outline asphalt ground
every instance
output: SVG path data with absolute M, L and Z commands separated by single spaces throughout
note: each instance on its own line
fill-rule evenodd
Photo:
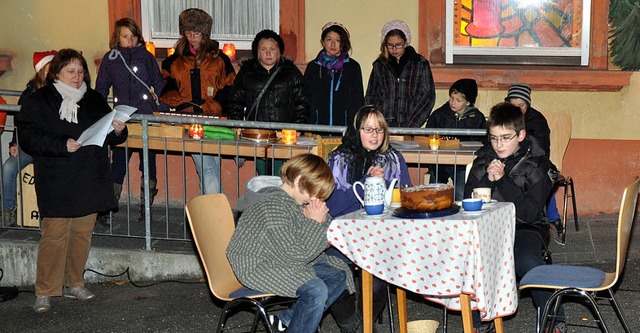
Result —
M 85 302 L 60 297 L 52 298 L 52 311 L 38 315 L 31 309 L 35 298 L 32 287 L 21 288 L 19 297 L 0 304 L 0 332 L 210 332 L 215 330 L 223 303 L 212 296 L 205 281 L 154 281 L 146 283 L 132 283 L 125 274 L 117 277 L 111 277 L 107 283 L 86 286 L 97 295 L 96 299 Z M 586 265 L 612 271 L 615 266 L 616 248 L 616 231 L 617 215 L 599 215 L 580 218 L 580 231 L 576 232 L 570 219 L 566 246 L 562 246 L 552 242 L 551 247 L 554 263 Z M 638 228 L 634 228 L 625 270 L 616 288 L 616 297 L 632 330 L 640 332 L 640 316 L 635 315 L 640 311 L 640 250 L 637 245 L 640 240 Z M 522 293 L 517 313 L 504 319 L 505 332 L 535 332 L 535 310 L 529 297 Z M 571 301 L 565 305 L 569 332 L 600 332 L 591 312 L 580 303 Z M 441 322 L 441 328 L 437 331 L 442 332 L 442 307 L 426 301 L 417 295 L 409 294 L 408 307 L 408 320 L 434 319 Z M 602 305 L 601 310 L 611 332 L 624 332 L 610 306 Z M 448 332 L 462 332 L 459 313 L 449 311 Z M 253 317 L 248 313 L 242 312 L 231 318 L 229 324 L 233 327 L 249 324 Z M 338 332 L 333 319 L 329 316 L 322 321 L 321 332 Z M 375 324 L 375 331 L 379 333 L 390 332 L 388 316 L 384 315 L 382 324 Z M 108 241 L 102 240 L 99 246 L 109 246 Z M 96 274 L 90 270 L 84 274 Z

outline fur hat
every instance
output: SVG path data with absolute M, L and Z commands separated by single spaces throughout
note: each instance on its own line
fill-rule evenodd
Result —
M 273 31 L 268 29 L 265 29 L 256 34 L 255 38 L 252 42 L 252 55 L 254 59 L 258 60 L 258 45 L 261 39 L 273 39 L 277 42 L 280 52 L 281 56 L 284 55 L 284 51 L 285 47 L 284 42 L 280 35 Z
M 185 31 L 201 32 L 204 36 L 211 37 L 212 22 L 213 23 L 212 17 L 206 12 L 200 9 L 194 8 L 190 8 L 181 12 L 179 16 L 179 31 L 182 36 L 184 36 Z
M 449 90 L 449 96 L 454 91 L 464 94 L 466 99 L 471 105 L 475 104 L 478 92 L 477 82 L 473 79 L 465 78 L 456 81 L 452 85 Z
M 51 51 L 39 52 L 34 52 L 33 57 L 33 65 L 36 72 L 37 73 L 38 72 L 43 68 L 50 62 L 52 61 L 57 52 L 56 50 L 49 50 Z
M 391 31 L 396 29 L 401 31 L 405 34 L 406 38 L 406 44 L 410 44 L 411 40 L 411 34 L 410 30 L 408 26 L 404 21 L 400 20 L 394 20 L 387 22 L 383 27 L 381 33 L 381 44 L 384 43 L 386 35 Z
M 530 95 L 531 93 L 531 89 L 529 85 L 527 84 L 515 84 L 510 87 L 508 91 L 507 98 L 506 96 L 505 101 L 509 102 L 511 98 L 519 98 L 523 100 L 530 106 L 531 104 L 531 99 Z

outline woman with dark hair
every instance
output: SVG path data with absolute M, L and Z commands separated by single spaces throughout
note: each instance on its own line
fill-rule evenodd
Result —
M 424 125 L 433 108 L 435 101 L 435 87 L 429 63 L 422 55 L 418 54 L 410 44 L 411 40 L 411 33 L 406 23 L 400 20 L 393 20 L 388 22 L 383 26 L 381 36 L 381 54 L 373 64 L 373 68 L 370 76 L 365 99 L 365 104 L 373 104 L 380 108 L 387 122 L 390 127 L 420 127 Z
M 323 26 L 320 41 L 323 48 L 318 54 L 315 60 L 309 62 L 305 70 L 304 79 L 305 94 L 309 102 L 310 108 L 310 124 L 349 126 L 357 110 L 364 102 L 364 95 L 361 69 L 359 63 L 349 56 L 351 49 L 350 36 L 348 30 L 341 24 L 337 22 L 329 22 Z
M 162 76 L 155 57 L 146 50 L 144 38 L 136 22 L 129 18 L 121 18 L 114 23 L 114 30 L 109 45 L 111 50 L 105 54 L 101 62 L 96 82 L 96 90 L 107 99 L 109 91 L 113 87 L 113 105 L 127 105 L 137 108 L 137 114 L 151 114 L 155 111 L 169 109 L 166 104 L 160 103 L 155 93 L 162 91 L 164 84 Z M 126 172 L 126 166 L 133 155 L 134 149 L 129 148 L 126 156 L 124 148 L 114 148 L 112 155 L 112 176 L 116 201 L 119 201 Z M 149 150 L 149 171 L 150 203 L 152 204 L 157 193 L 156 160 L 156 150 Z M 144 189 L 141 188 L 140 194 L 141 198 L 138 220 L 144 219 Z M 143 158 L 142 150 L 137 150 L 139 157 L 139 171 L 143 172 Z M 100 216 L 98 220 L 105 222 L 109 214 Z
M 356 114 L 354 119 L 342 139 L 342 144 L 329 154 L 328 163 L 335 178 L 335 189 L 327 201 L 330 215 L 335 217 L 355 211 L 363 207 L 353 192 L 352 186 L 357 181 L 364 182 L 366 178 L 372 176 L 383 177 L 389 186 L 392 179 L 398 179 L 399 187 L 411 185 L 407 166 L 402 154 L 392 147 L 389 142 L 388 127 L 384 117 L 378 108 L 374 106 L 368 105 L 360 108 Z M 386 282 L 374 277 L 373 288 L 373 302 L 374 318 L 378 317 L 384 309 L 387 299 Z M 332 247 L 327 250 L 327 254 L 339 257 L 355 269 L 354 264 L 338 250 Z M 334 306 L 348 307 L 351 303 L 355 307 L 355 301 L 339 299 Z M 363 189 L 359 189 L 360 196 L 364 197 Z M 341 311 L 333 311 L 334 314 Z
M 166 84 L 161 96 L 160 100 L 180 112 L 218 116 L 222 114 L 228 90 L 235 78 L 235 73 L 228 57 L 219 50 L 219 43 L 210 38 L 213 21 L 211 16 L 205 11 L 195 8 L 183 10 L 179 17 L 179 28 L 181 37 L 176 44 L 176 53 L 162 61 L 162 71 Z M 217 193 L 221 192 L 220 175 L 220 158 L 214 155 L 198 154 L 192 154 L 196 170 L 200 178 L 201 190 L 203 194 Z
M 108 145 L 122 144 L 127 138 L 128 132 L 124 123 L 116 119 L 112 121 L 113 131 L 108 134 L 103 145 L 83 145 L 76 141 L 84 131 L 111 111 L 104 97 L 89 87 L 90 79 L 86 61 L 80 52 L 72 49 L 61 49 L 51 61 L 46 84 L 25 101 L 17 118 L 19 146 L 34 158 L 35 187 L 41 220 L 41 238 L 38 251 L 35 290 L 36 298 L 34 309 L 37 313 L 49 311 L 51 297 L 62 295 L 81 300 L 91 300 L 96 296 L 84 287 L 83 274 L 91 243 L 92 234 L 98 212 L 113 209 L 115 202 L 109 168 Z
M 302 73 L 292 61 L 284 58 L 283 54 L 285 47 L 284 42 L 278 34 L 271 30 L 262 30 L 255 37 L 252 43 L 252 52 L 253 58 L 244 61 L 234 83 L 229 103 L 229 114 L 232 119 L 271 122 L 306 123 L 308 118 L 308 104 L 304 94 L 304 86 Z

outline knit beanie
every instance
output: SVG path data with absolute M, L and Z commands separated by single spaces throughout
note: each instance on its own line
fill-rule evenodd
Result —
M 504 100 L 508 102 L 510 99 L 515 98 L 519 98 L 523 100 L 530 106 L 531 104 L 531 99 L 530 95 L 531 93 L 531 89 L 529 85 L 527 84 L 515 84 L 510 87 L 508 91 L 507 97 Z
M 51 51 L 39 52 L 34 52 L 33 57 L 33 65 L 36 72 L 37 73 L 38 72 L 43 68 L 50 62 L 52 61 L 57 52 L 56 50 L 49 50 Z
M 211 33 L 212 25 L 213 21 L 211 16 L 206 12 L 200 9 L 195 8 L 191 8 L 185 10 L 180 13 L 179 18 L 179 31 L 182 36 L 184 36 L 185 31 L 189 31 L 200 32 L 205 36 L 210 37 Z
M 252 55 L 254 59 L 258 60 L 258 45 L 261 39 L 272 39 L 276 41 L 278 45 L 281 55 L 284 55 L 284 51 L 285 47 L 284 42 L 280 35 L 273 31 L 268 29 L 265 29 L 256 34 L 255 38 L 252 42 Z
M 393 20 L 388 22 L 383 26 L 381 34 L 381 44 L 384 43 L 386 35 L 391 31 L 394 30 L 399 30 L 403 32 L 405 34 L 406 38 L 406 43 L 410 45 L 411 39 L 411 34 L 410 30 L 408 26 L 404 21 L 400 20 Z
M 471 105 L 475 104 L 478 92 L 477 82 L 473 79 L 465 78 L 456 81 L 452 85 L 449 90 L 449 96 L 454 91 L 464 94 L 466 99 Z

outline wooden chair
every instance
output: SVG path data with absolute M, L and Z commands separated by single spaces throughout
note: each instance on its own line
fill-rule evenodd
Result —
M 245 287 L 238 281 L 226 256 L 226 250 L 235 229 L 233 214 L 226 195 L 222 194 L 207 194 L 191 199 L 186 205 L 185 209 L 194 240 L 207 278 L 209 288 L 213 295 L 219 299 L 227 302 L 223 308 L 217 327 L 217 332 L 223 332 L 226 328 L 226 321 L 232 312 L 241 306 L 250 307 L 254 312 L 253 331 L 254 333 L 261 321 L 269 333 L 273 333 L 273 329 L 269 323 L 267 310 L 273 306 L 291 302 L 291 299 L 278 299 L 275 295 L 249 289 Z
M 564 156 L 571 137 L 572 127 L 571 115 L 567 113 L 550 113 L 545 115 L 551 131 L 550 138 L 550 160 L 557 167 L 560 172 L 558 178 L 553 185 L 553 191 L 559 187 L 563 187 L 563 205 L 561 229 L 557 232 L 561 235 L 561 243 L 564 245 L 566 241 L 566 230 L 568 206 L 568 199 L 571 198 L 574 218 L 575 230 L 579 231 L 577 207 L 575 197 L 573 178 L 562 174 Z
M 538 266 L 529 271 L 522 279 L 520 283 L 520 289 L 534 288 L 555 290 L 545 305 L 539 332 L 545 329 L 548 319 L 552 318 L 549 327 L 553 327 L 563 296 L 568 295 L 581 297 L 590 303 L 594 311 L 596 318 L 604 332 L 609 332 L 604 320 L 597 306 L 597 300 L 604 299 L 609 301 L 625 331 L 631 332 L 629 327 L 614 296 L 612 289 L 616 284 L 624 268 L 638 197 L 638 192 L 640 185 L 640 177 L 636 177 L 634 181 L 626 188 L 622 196 L 618 222 L 617 239 L 617 249 L 616 268 L 614 272 L 605 272 L 601 270 L 589 267 L 561 265 L 544 265 Z M 596 292 L 606 291 L 606 296 L 597 296 Z

